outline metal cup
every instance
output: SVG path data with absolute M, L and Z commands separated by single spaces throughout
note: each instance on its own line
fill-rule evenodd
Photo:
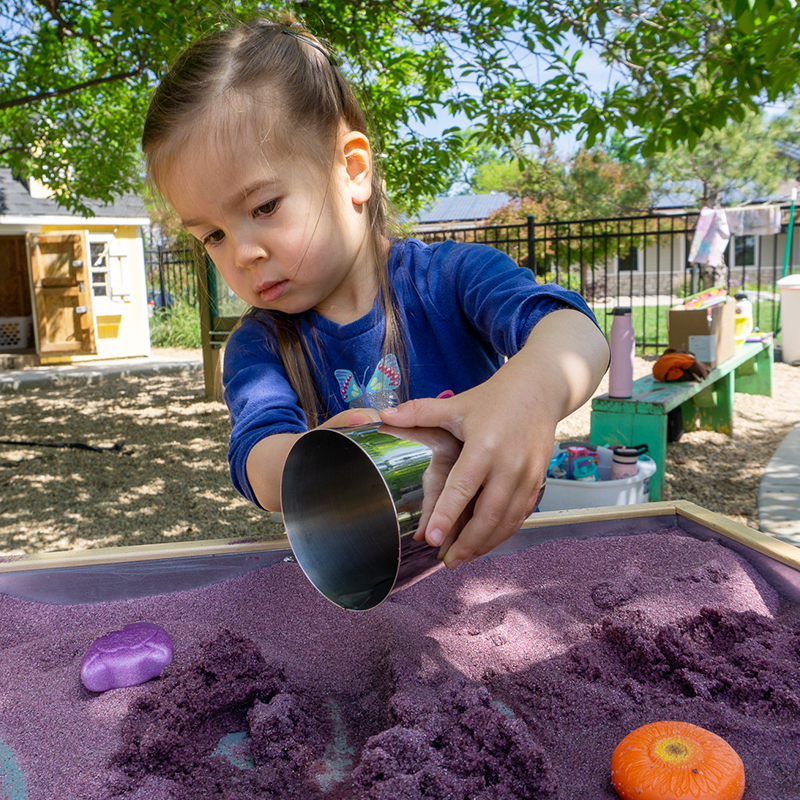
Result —
M 451 468 L 461 452 L 462 443 L 448 432 L 437 428 L 395 428 L 378 423 L 344 428 L 316 428 L 301 436 L 289 452 L 282 475 L 281 498 L 285 528 L 296 561 L 316 589 L 328 600 L 346 610 L 371 610 L 390 596 L 442 568 L 439 550 L 413 538 L 418 528 L 426 524 Z M 472 513 L 469 507 L 458 524 L 463 525 Z M 544 494 L 544 484 L 536 501 L 536 507 Z
M 460 452 L 461 442 L 441 429 L 403 429 L 372 423 L 348 428 L 317 428 L 301 436 L 289 452 L 282 475 L 281 495 L 284 523 L 294 557 L 315 588 L 330 601 L 347 610 L 370 610 L 394 593 L 416 582 L 442 567 L 437 549 L 413 538 L 423 516 L 427 519 L 447 473 Z

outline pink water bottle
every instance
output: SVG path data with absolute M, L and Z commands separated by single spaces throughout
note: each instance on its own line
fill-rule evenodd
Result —
M 629 448 L 622 447 L 614 449 L 611 480 L 619 480 L 637 475 L 639 471 L 638 461 L 639 455 L 639 450 L 635 448 Z
M 624 399 L 632 397 L 634 356 L 635 350 L 635 338 L 632 320 L 632 307 L 616 307 L 611 312 L 613 318 L 609 338 L 611 353 L 608 394 L 610 398 Z

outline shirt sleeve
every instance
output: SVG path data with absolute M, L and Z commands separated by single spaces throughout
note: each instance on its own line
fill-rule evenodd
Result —
M 450 241 L 440 245 L 428 274 L 429 286 L 438 308 L 450 321 L 470 326 L 481 334 L 502 355 L 510 357 L 523 347 L 532 329 L 543 317 L 556 310 L 573 309 L 585 314 L 597 325 L 597 320 L 581 295 L 555 284 L 538 284 L 530 270 L 519 267 L 510 257 L 494 248 L 483 245 L 460 245 Z
M 269 331 L 265 323 L 253 317 L 245 317 L 241 325 L 229 338 L 225 348 L 223 373 L 224 399 L 231 415 L 231 431 L 228 456 L 231 477 L 234 487 L 248 500 L 260 506 L 247 478 L 246 463 L 252 447 L 263 438 L 279 433 L 300 433 L 308 430 L 307 419 L 290 384 L 284 368 L 268 343 Z

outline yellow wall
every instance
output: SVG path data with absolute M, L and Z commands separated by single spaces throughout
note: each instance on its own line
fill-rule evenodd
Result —
M 130 295 L 127 299 L 118 298 L 92 297 L 97 354 L 93 356 L 72 356 L 41 358 L 42 363 L 70 362 L 112 358 L 145 356 L 150 354 L 149 325 L 142 239 L 138 234 L 138 227 L 133 225 L 113 226 L 98 224 L 87 224 L 82 228 L 87 231 L 90 242 L 93 234 L 114 234 L 113 252 L 126 257 L 130 278 Z M 42 232 L 73 232 L 78 229 L 75 225 L 69 226 L 42 225 Z

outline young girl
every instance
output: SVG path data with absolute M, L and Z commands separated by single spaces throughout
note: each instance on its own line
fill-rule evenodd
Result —
M 608 366 L 608 347 L 582 297 L 553 285 L 537 285 L 532 274 L 492 247 L 445 242 L 431 245 L 389 238 L 381 177 L 359 104 L 324 44 L 297 25 L 257 21 L 212 33 L 189 47 L 173 66 L 152 97 L 142 140 L 151 178 L 192 235 L 200 240 L 229 287 L 252 307 L 226 345 L 223 380 L 232 422 L 229 459 L 234 486 L 247 498 L 267 510 L 280 510 L 280 481 L 287 452 L 302 433 L 315 425 L 344 426 L 380 420 L 393 426 L 444 428 L 464 443 L 422 535 L 451 569 L 484 554 L 516 532 L 532 509 L 550 459 L 557 422 L 588 400 Z

